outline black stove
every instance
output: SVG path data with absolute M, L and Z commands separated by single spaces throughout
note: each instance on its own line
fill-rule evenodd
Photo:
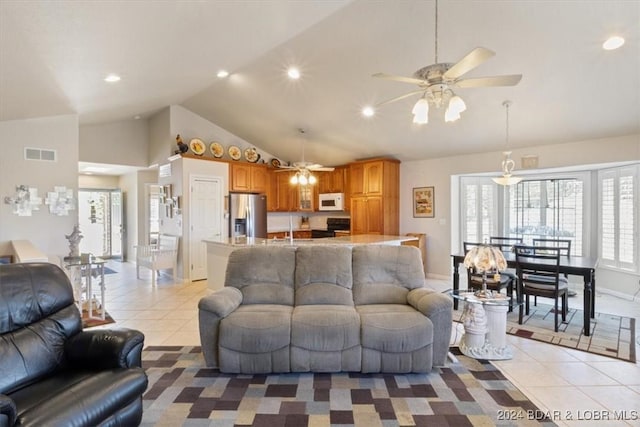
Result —
M 327 218 L 327 230 L 321 230 L 315 229 L 311 230 L 311 238 L 320 238 L 335 237 L 335 230 L 350 230 L 350 218 Z

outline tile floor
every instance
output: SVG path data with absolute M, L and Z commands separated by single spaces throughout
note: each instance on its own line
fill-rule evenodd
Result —
M 516 337 L 508 335 L 508 341 L 513 349 L 514 356 L 512 360 L 494 362 L 499 369 L 542 410 L 549 413 L 559 426 L 640 426 L 640 365 Z M 142 268 L 141 279 L 136 279 L 135 265 L 111 260 L 108 265 L 119 273 L 104 276 L 107 288 L 106 307 L 119 326 L 140 329 L 145 335 L 145 345 L 199 345 L 197 304 L 200 298 L 209 293 L 206 281 L 187 283 L 176 283 L 167 275 L 161 276 L 156 286 L 152 288 L 149 271 Z M 640 304 L 605 294 L 597 294 L 597 310 L 636 318 L 636 327 L 640 328 Z M 440 290 L 451 289 L 451 283 L 429 280 L 429 285 Z M 581 306 L 582 297 L 570 298 L 570 305 Z M 526 424 L 527 414 L 512 414 L 522 418 L 519 424 Z M 640 340 L 636 337 L 636 352 L 640 355 Z

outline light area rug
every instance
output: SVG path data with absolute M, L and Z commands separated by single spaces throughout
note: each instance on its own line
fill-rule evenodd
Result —
M 552 305 L 538 303 L 534 306 L 532 299 L 529 315 L 524 315 L 522 325 L 518 324 L 518 308 L 507 314 L 507 333 L 513 335 L 596 354 L 636 363 L 636 348 L 635 341 L 636 331 L 635 318 L 624 317 L 611 314 L 596 313 L 595 318 L 591 320 L 591 327 L 590 336 L 584 336 L 583 331 L 583 311 L 575 308 L 569 308 L 566 323 L 561 323 L 558 333 L 554 332 L 554 309 Z M 454 321 L 459 322 L 462 314 L 462 305 L 454 313 Z
M 149 386 L 143 397 L 144 408 L 142 426 L 224 426 L 287 427 L 349 425 L 372 427 L 381 426 L 480 426 L 555 425 L 488 361 L 471 359 L 460 354 L 457 348 L 452 348 L 456 360 L 427 374 L 302 373 L 298 374 L 246 375 L 223 374 L 216 369 L 206 368 L 200 347 L 179 347 L 157 346 L 143 350 L 143 364 L 149 379 Z

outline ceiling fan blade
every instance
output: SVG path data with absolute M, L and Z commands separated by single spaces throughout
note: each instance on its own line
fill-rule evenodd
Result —
M 423 85 L 427 85 L 428 83 L 427 81 L 420 79 L 413 78 L 401 76 L 397 76 L 384 73 L 376 73 L 371 76 L 374 77 L 386 79 L 396 81 L 413 84 Z
M 387 100 L 375 105 L 377 106 L 374 107 L 378 107 L 406 98 L 416 94 L 424 93 L 426 89 L 421 89 L 419 90 L 413 91 L 388 100 Z
M 460 80 L 454 83 L 454 87 L 455 86 L 462 88 L 487 87 L 502 86 L 512 86 L 517 85 L 520 81 L 523 76 L 519 74 L 517 75 L 508 75 L 488 77 L 475 78 L 465 79 Z
M 475 68 L 496 54 L 494 51 L 481 47 L 477 47 L 450 68 L 443 74 L 443 78 L 450 80 L 454 80 Z
M 316 167 L 310 167 L 309 170 L 312 171 L 325 171 L 327 172 L 334 171 L 335 168 L 333 167 L 329 167 L 320 166 Z

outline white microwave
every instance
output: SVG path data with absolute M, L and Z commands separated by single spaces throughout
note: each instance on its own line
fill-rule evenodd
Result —
M 318 206 L 320 211 L 344 211 L 344 193 L 323 193 L 319 195 L 319 202 Z

